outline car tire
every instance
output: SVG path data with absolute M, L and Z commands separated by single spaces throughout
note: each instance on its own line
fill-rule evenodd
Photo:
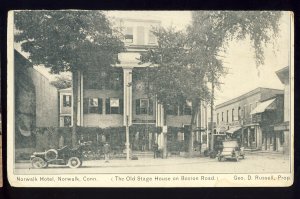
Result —
M 82 165 L 82 161 L 77 157 L 71 157 L 70 159 L 69 157 L 68 164 L 67 165 L 71 168 L 77 168 L 81 166 Z
M 32 167 L 36 169 L 44 168 L 48 166 L 48 163 L 43 159 L 39 157 L 34 157 L 31 161 Z

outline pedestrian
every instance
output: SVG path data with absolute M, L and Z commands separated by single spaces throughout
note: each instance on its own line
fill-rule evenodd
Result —
M 62 133 L 61 133 L 59 137 L 59 145 L 58 143 L 59 147 L 59 148 L 63 148 L 64 146 L 64 137 Z
M 108 142 L 106 142 L 103 147 L 105 148 L 103 148 L 104 150 L 105 163 L 108 163 L 109 161 L 110 148 L 110 144 L 109 146 Z
M 156 143 L 154 143 L 153 148 L 154 155 L 154 159 L 158 157 L 158 144 Z

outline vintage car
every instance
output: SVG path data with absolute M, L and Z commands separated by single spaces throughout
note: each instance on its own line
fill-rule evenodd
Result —
M 44 152 L 35 152 L 31 155 L 30 160 L 33 168 L 46 168 L 49 164 L 62 165 L 66 165 L 70 167 L 71 168 L 77 168 L 81 166 L 82 164 L 82 146 L 76 146 L 78 147 L 72 149 L 67 146 L 65 146 L 59 149 L 50 149 Z
M 222 142 L 222 146 L 218 153 L 217 158 L 218 156 L 218 161 L 222 161 L 228 159 L 234 159 L 237 161 L 239 161 L 240 158 L 244 159 L 245 156 L 244 149 L 243 147 L 239 147 L 239 145 L 237 141 L 235 140 L 227 140 L 229 141 L 224 141 Z

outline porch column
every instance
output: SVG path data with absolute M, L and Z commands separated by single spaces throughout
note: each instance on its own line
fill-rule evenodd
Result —
M 77 105 L 77 125 L 79 126 L 83 126 L 83 73 L 78 71 L 78 88 Z
M 128 125 L 129 127 L 132 123 L 132 68 L 123 68 L 124 86 L 124 109 L 123 122 L 124 126 Z
M 129 127 L 132 123 L 132 68 L 123 68 L 124 86 L 123 90 L 124 96 L 124 108 L 123 123 L 126 128 L 126 144 L 125 142 L 126 148 L 126 159 L 129 160 L 130 152 L 129 131 Z

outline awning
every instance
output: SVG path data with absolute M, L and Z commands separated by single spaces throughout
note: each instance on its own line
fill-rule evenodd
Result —
M 241 129 L 240 125 L 239 127 L 233 127 L 226 131 L 226 133 L 228 133 L 232 134 L 237 131 Z
M 254 109 L 250 112 L 251 115 L 259 113 L 261 113 L 267 110 L 271 110 L 275 109 L 274 105 L 273 107 L 272 104 L 275 100 L 275 97 L 274 99 L 268 100 L 261 103 Z

